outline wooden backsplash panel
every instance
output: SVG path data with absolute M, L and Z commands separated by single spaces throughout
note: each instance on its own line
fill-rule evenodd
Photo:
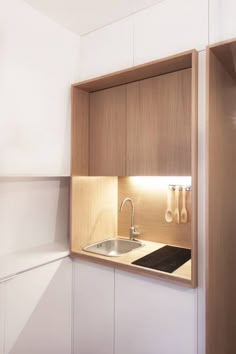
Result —
M 73 177 L 71 184 L 71 248 L 72 252 L 80 251 L 84 246 L 104 239 L 109 237 L 113 237 L 117 235 L 117 177 Z
M 186 224 L 167 223 L 165 220 L 165 213 L 167 206 L 167 196 L 168 186 L 158 185 L 158 183 L 149 185 L 150 184 L 144 185 L 135 183 L 133 177 L 118 177 L 118 208 L 124 198 L 129 197 L 133 200 L 135 208 L 134 224 L 139 227 L 140 234 L 139 238 L 145 240 L 153 241 L 191 248 L 191 192 L 186 192 L 188 217 L 188 223 Z M 131 215 L 131 209 L 129 203 L 124 206 L 122 213 L 118 211 L 118 236 L 129 236 L 129 231 Z M 180 211 L 182 206 L 182 196 L 180 191 L 179 200 L 179 205 Z M 172 207 L 173 213 L 175 207 L 174 194 L 172 193 Z

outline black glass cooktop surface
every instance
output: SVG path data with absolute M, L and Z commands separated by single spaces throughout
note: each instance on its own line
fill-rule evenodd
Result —
M 191 250 L 189 249 L 181 248 L 167 245 L 131 263 L 133 264 L 152 269 L 159 270 L 165 272 L 171 273 L 173 272 L 189 260 L 191 259 Z

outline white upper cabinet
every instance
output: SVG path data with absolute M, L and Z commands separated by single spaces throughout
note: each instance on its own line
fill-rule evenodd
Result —
M 70 175 L 70 84 L 78 79 L 77 75 L 79 63 L 79 37 L 39 13 L 23 1 L 13 0 L 1 1 L 0 10 L 1 49 L 0 64 L 0 96 L 1 100 L 0 109 L 0 175 Z
M 210 43 L 212 44 L 215 43 L 236 37 L 236 23 L 235 18 L 236 4 L 236 0 L 209 0 L 210 17 L 209 26 Z
M 99 76 L 129 67 L 133 65 L 133 22 L 131 16 L 125 19 L 114 23 L 98 30 L 90 33 L 81 37 L 81 46 L 80 71 L 80 80 L 84 80 L 90 78 Z
M 0 242 L 1 246 L 0 251 L 0 279 L 13 275 L 19 272 L 53 260 L 61 258 L 69 254 L 68 230 L 69 216 L 68 218 L 69 202 L 69 178 L 37 178 L 25 179 L 14 178 L 12 179 L 0 179 Z
M 114 269 L 100 265 L 79 260 L 75 260 L 73 265 L 74 292 L 74 307 L 73 316 L 74 320 L 73 351 L 74 354 L 113 354 L 114 326 Z
M 6 283 L 6 326 L 5 331 L 6 335 L 5 342 L 6 354 L 67 354 L 71 353 L 71 321 L 72 275 L 72 265 L 70 259 L 61 260 L 36 269 L 29 271 L 14 278 Z
M 5 283 L 0 283 L 0 353 L 4 354 L 4 332 L 5 314 Z
M 195 48 L 198 50 L 204 49 L 208 43 L 208 1 L 204 0 L 164 0 L 156 5 L 134 15 L 134 64 L 137 65 L 148 61 L 157 59 Z
M 115 273 L 115 354 L 174 354 L 197 354 L 197 298 L 196 289 L 190 289 L 134 275 L 116 270 Z

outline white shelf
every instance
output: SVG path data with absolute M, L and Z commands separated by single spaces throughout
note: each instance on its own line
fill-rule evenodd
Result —
M 60 243 L 52 243 L 33 248 L 8 254 L 0 255 L 0 283 L 20 273 L 51 262 L 66 257 L 70 254 L 69 249 L 69 245 Z

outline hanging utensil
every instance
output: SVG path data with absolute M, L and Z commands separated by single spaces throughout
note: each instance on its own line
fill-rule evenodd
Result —
M 175 222 L 178 224 L 180 223 L 180 219 L 179 206 L 179 187 L 176 187 L 175 192 L 175 203 L 174 218 Z
M 180 219 L 181 223 L 187 223 L 188 213 L 187 215 L 186 202 L 186 188 L 183 188 L 182 191 L 182 207 L 180 215 Z
M 165 218 L 166 222 L 171 223 L 173 220 L 173 215 L 171 207 L 172 194 L 172 190 L 170 189 L 168 189 L 167 198 L 167 209 L 165 214 Z

